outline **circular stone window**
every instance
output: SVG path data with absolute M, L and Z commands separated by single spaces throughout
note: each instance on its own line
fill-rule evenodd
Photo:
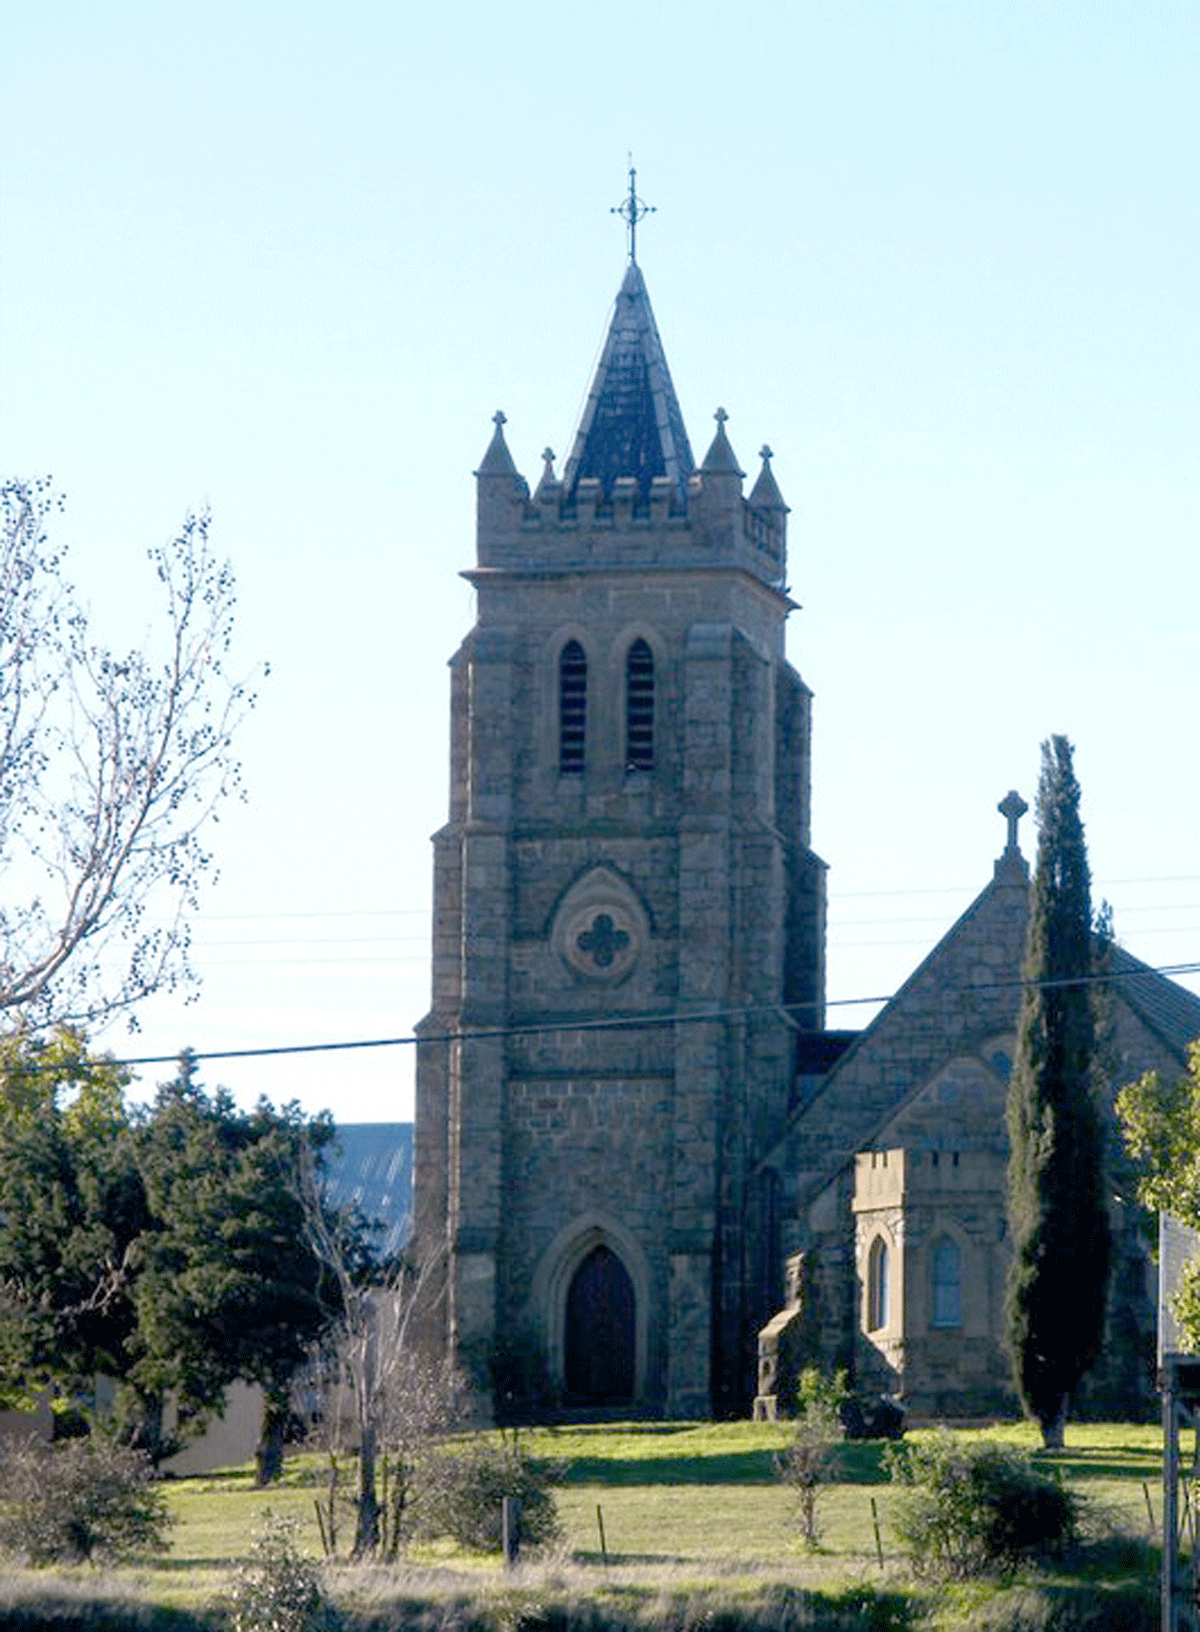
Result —
M 567 961 L 579 972 L 592 978 L 610 981 L 619 979 L 629 971 L 640 952 L 638 927 L 616 902 L 598 907 L 590 906 L 572 916 L 566 927 L 564 951 Z
M 624 880 L 607 868 L 599 868 L 581 880 L 568 892 L 556 915 L 551 938 L 555 952 L 577 974 L 595 982 L 611 984 L 621 981 L 633 968 L 644 949 L 649 929 L 643 908 Z

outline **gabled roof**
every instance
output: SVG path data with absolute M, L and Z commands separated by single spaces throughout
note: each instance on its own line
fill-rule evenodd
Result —
M 897 1115 L 928 1087 L 939 1071 L 958 1056 L 979 1056 L 981 1048 L 1017 1026 L 1029 896 L 1028 871 L 1018 851 L 1009 849 L 997 862 L 994 877 L 875 1018 L 834 1061 L 823 1080 L 793 1109 L 785 1136 L 766 1163 L 795 1177 L 798 1198 L 810 1197 L 832 1180 L 857 1151 L 877 1144 Z M 1139 1071 L 1153 1064 L 1184 1069 L 1188 1044 L 1200 1036 L 1200 998 L 1114 944 L 1112 949 L 1113 991 L 1123 1068 Z M 1146 1033 L 1161 1047 L 1161 1057 L 1145 1057 Z M 1121 1011 L 1133 1016 L 1144 1031 L 1129 1030 Z
M 1189 1044 L 1200 1038 L 1200 998 L 1136 958 L 1119 946 L 1111 948 L 1115 992 L 1180 1061 L 1182 1067 Z
M 645 496 L 654 477 L 668 476 L 682 495 L 684 485 L 696 467 L 640 268 L 631 261 L 619 292 L 607 337 L 564 474 L 567 497 L 573 497 L 580 478 L 600 479 L 606 496 L 618 477 L 636 477 Z
M 1015 1027 L 1028 902 L 1028 869 L 1018 851 L 1002 856 L 989 883 L 870 1024 L 838 1058 L 814 1096 L 794 1111 L 786 1135 L 767 1162 L 797 1179 L 800 1195 L 822 1186 L 874 1138 L 876 1132 L 950 1057 L 974 1052 L 988 1040 Z

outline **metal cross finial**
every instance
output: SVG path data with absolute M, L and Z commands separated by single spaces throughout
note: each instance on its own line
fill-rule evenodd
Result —
M 495 424 L 498 430 L 506 423 L 506 416 L 502 410 L 498 409 L 492 417 Z
M 1020 819 L 1028 810 L 1027 804 L 1015 790 L 1010 790 L 997 807 L 999 812 L 1006 817 L 1008 826 L 1006 852 L 1019 852 L 1017 829 Z
M 714 414 L 714 418 L 718 423 L 718 425 L 722 427 L 729 417 L 723 407 L 719 407 Z
M 759 451 L 759 455 L 765 462 L 769 462 L 773 455 L 773 451 L 768 444 L 765 443 Z
M 650 213 L 655 213 L 655 207 L 646 205 L 636 194 L 636 172 L 630 154 L 629 179 L 629 195 L 620 206 L 612 207 L 610 212 L 620 215 L 626 223 L 629 237 L 629 259 L 631 264 L 636 264 L 636 231 L 638 222 Z

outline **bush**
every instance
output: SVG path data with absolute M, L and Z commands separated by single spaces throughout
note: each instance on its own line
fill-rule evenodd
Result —
M 819 1486 L 832 1480 L 844 1436 L 839 1411 L 846 1394 L 844 1373 L 839 1372 L 830 1380 L 814 1368 L 807 1368 L 800 1375 L 797 1385 L 798 1412 L 794 1421 L 792 1438 L 788 1446 L 776 1456 L 776 1467 L 780 1477 L 794 1489 L 797 1495 L 801 1533 L 808 1547 L 816 1548 L 820 1537 L 817 1508 Z
M 266 1512 L 262 1531 L 252 1546 L 250 1558 L 238 1570 L 232 1597 L 231 1620 L 235 1632 L 306 1632 L 315 1625 L 324 1608 L 317 1563 L 299 1553 L 296 1545 L 297 1523 Z
M 21 1555 L 32 1565 L 99 1560 L 113 1563 L 143 1552 L 165 1550 L 170 1517 L 161 1487 L 153 1483 L 151 1466 L 145 1455 L 98 1436 L 49 1445 L 33 1439 L 0 1444 L 0 1549 Z
M 1008 1573 L 1025 1559 L 1061 1554 L 1076 1539 L 1078 1514 L 1076 1498 L 1064 1490 L 1055 1470 L 1036 1467 L 1028 1455 L 1013 1448 L 987 1444 L 966 1444 L 944 1430 L 932 1443 L 889 1449 L 888 1460 L 893 1480 L 909 1488 L 895 1518 L 895 1529 L 918 1575 L 964 1578 L 985 1573 Z
M 529 1459 L 514 1434 L 498 1442 L 479 1439 L 467 1446 L 432 1457 L 426 1465 L 418 1518 L 419 1533 L 424 1536 L 450 1536 L 462 1546 L 475 1551 L 498 1551 L 502 1543 L 502 1501 L 506 1496 L 520 1503 L 519 1534 L 523 1546 L 539 1546 L 560 1538 L 560 1526 L 551 1488 L 562 1476 L 559 1467 Z

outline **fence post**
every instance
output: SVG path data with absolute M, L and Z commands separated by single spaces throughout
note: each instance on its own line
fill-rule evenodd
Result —
M 513 1568 L 519 1559 L 519 1534 L 520 1502 L 515 1498 L 505 1496 L 502 1500 L 502 1549 L 506 1568 Z

